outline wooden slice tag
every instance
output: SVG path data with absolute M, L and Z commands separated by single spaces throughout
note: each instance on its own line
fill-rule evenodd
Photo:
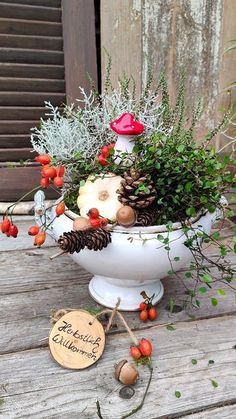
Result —
M 63 316 L 56 322 L 51 331 L 49 337 L 49 348 L 54 359 L 63 367 L 71 369 L 83 369 L 88 367 L 95 363 L 101 356 L 104 350 L 105 342 L 105 333 L 103 327 L 99 321 L 86 311 L 80 310 L 76 310 L 68 313 Z

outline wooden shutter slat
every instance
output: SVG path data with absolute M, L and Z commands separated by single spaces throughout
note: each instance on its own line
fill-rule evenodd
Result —
M 12 48 L 32 49 L 62 51 L 63 42 L 62 41 L 62 37 L 35 36 L 19 35 L 0 34 L 0 47 L 7 48 L 7 47 Z
M 14 48 L 0 48 L 0 62 L 14 62 L 25 63 L 48 64 L 64 64 L 64 57 L 63 52 L 59 51 L 53 51 L 37 50 Z
M 51 22 L 35 21 L 31 21 L 14 19 L 0 18 L 0 33 L 4 33 L 24 35 L 28 35 L 57 36 L 62 36 L 62 25 L 59 23 Z
M 6 134 L 7 135 L 2 134 L 4 135 L 0 135 L 0 149 L 7 148 L 28 148 L 31 146 L 30 137 L 29 135 L 23 134 L 10 134 L 12 135 Z
M 39 121 L 35 120 L 37 121 L 8 121 L 0 120 L 0 133 L 3 134 L 23 134 L 28 133 L 29 135 L 31 128 L 39 125 Z
M 4 0 L 4 3 L 15 4 L 20 4 L 35 5 L 47 7 L 61 8 L 61 0 Z
M 61 10 L 57 8 L 47 7 L 35 5 L 16 4 L 12 4 L 3 2 L 0 2 L 0 16 L 4 18 L 14 18 L 28 20 L 43 20 L 47 21 L 60 22 L 61 18 Z
M 11 63 L 0 63 L 0 76 L 13 77 L 22 77 L 41 78 L 45 77 L 49 79 L 50 78 L 56 79 L 56 78 L 60 79 L 64 79 L 64 66 L 60 65 L 38 64 L 33 64 Z
M 45 116 L 46 109 L 43 107 L 19 107 L 21 106 L 14 107 L 8 106 L 10 107 L 2 106 L 4 107 L 0 107 L 0 120 L 24 120 L 28 121 L 35 120 L 39 120 L 41 116 L 42 117 L 48 118 L 48 116 Z
M 40 176 L 40 167 L 18 167 L 12 168 L 0 167 L 0 197 L 1 201 L 12 202 L 16 201 L 21 196 L 28 191 L 32 190 L 35 186 L 39 184 Z M 55 191 L 49 188 L 45 192 L 47 198 L 49 199 L 56 196 Z M 27 196 L 26 201 L 33 200 L 35 192 L 34 191 L 31 195 Z
M 66 97 L 65 99 L 65 94 L 60 93 L 40 92 L 0 92 L 0 106 L 43 106 L 45 101 L 48 101 L 57 106 L 65 103 Z
M 14 149 L 0 149 L 0 162 L 11 161 L 16 161 L 25 160 L 29 160 L 27 159 L 33 160 L 36 155 L 36 153 L 34 152 L 32 152 L 32 148 L 18 148 Z
M 0 91 L 17 91 L 24 90 L 22 91 L 41 92 L 59 92 L 63 93 L 65 90 L 65 84 L 63 80 L 45 79 L 39 79 L 21 78 L 23 79 L 17 78 L 4 78 L 0 77 Z

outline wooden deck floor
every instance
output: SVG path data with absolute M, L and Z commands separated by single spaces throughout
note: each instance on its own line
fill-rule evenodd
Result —
M 53 240 L 49 240 L 46 246 L 41 249 L 33 248 L 31 238 L 26 235 L 27 227 L 32 223 L 29 217 L 22 217 L 17 221 L 21 231 L 19 239 L 10 239 L 0 236 L 0 291 L 1 295 L 0 312 L 0 350 L 1 354 L 0 375 L 0 418 L 17 418 L 97 419 L 95 400 L 99 399 L 104 419 L 119 419 L 139 403 L 148 379 L 148 370 L 140 366 L 140 379 L 134 388 L 136 393 L 129 401 L 119 397 L 119 391 L 122 386 L 113 377 L 113 365 L 120 360 L 129 357 L 130 339 L 120 323 L 113 328 L 107 337 L 105 351 L 100 361 L 88 369 L 81 371 L 72 371 L 60 368 L 52 359 L 47 346 L 47 339 L 50 328 L 50 309 L 66 307 L 77 308 L 99 307 L 89 296 L 88 290 L 89 274 L 72 262 L 68 256 L 64 255 L 51 262 L 48 257 L 55 252 Z M 159 318 L 153 323 L 140 323 L 137 313 L 125 313 L 125 317 L 138 338 L 146 337 L 153 341 L 154 349 L 154 375 L 146 401 L 142 410 L 132 417 L 139 419 L 175 418 L 194 419 L 236 419 L 236 331 L 235 298 L 229 291 L 226 296 L 219 297 L 219 305 L 212 307 L 208 296 L 203 296 L 201 309 L 189 312 L 183 311 L 170 315 L 166 305 L 170 296 L 174 296 L 177 303 L 183 301 L 184 289 L 180 282 L 174 279 L 167 279 L 163 281 L 165 289 L 164 299 L 159 303 Z M 170 331 L 165 326 L 170 323 L 174 324 L 174 330 Z M 181 398 L 175 398 L 175 391 L 181 392 Z M 218 387 L 214 388 L 211 380 L 218 382 Z M 197 359 L 197 364 L 193 366 L 192 359 Z M 232 256 L 231 263 L 235 262 L 236 256 Z M 211 294 L 216 296 L 216 288 Z M 209 360 L 215 361 L 209 366 Z

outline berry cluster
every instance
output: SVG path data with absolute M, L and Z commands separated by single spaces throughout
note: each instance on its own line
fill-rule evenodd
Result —
M 101 166 L 107 166 L 109 163 L 107 159 L 113 154 L 113 151 L 115 144 L 116 143 L 112 143 L 107 146 L 104 146 L 102 147 L 100 155 L 98 156 L 98 160 Z
M 47 229 L 43 226 L 41 231 L 40 229 L 37 225 L 33 225 L 28 229 L 28 233 L 30 236 L 34 236 L 34 245 L 40 248 L 45 241 L 46 239 L 46 231 L 42 229 L 44 228 Z M 62 201 L 57 204 L 55 209 L 56 215 L 56 217 L 55 218 L 65 213 L 65 203 Z
M 97 208 L 91 208 L 88 212 L 89 222 L 90 226 L 95 229 L 100 228 L 104 228 L 108 223 L 108 219 L 100 216 L 99 212 Z
M 50 180 L 54 183 L 53 184 L 56 188 L 60 188 L 62 187 L 64 183 L 63 178 L 65 171 L 65 170 L 64 166 L 52 166 L 50 165 L 51 161 L 51 159 L 49 155 L 40 155 L 35 158 L 35 160 L 43 166 L 41 171 L 41 175 L 42 177 L 40 181 L 40 186 L 44 188 L 46 188 L 49 186 Z
M 139 307 L 140 311 L 139 317 L 141 321 L 146 322 L 147 320 L 151 320 L 152 321 L 156 319 L 158 314 L 157 310 L 155 306 L 153 306 L 152 302 L 155 295 L 155 293 L 152 297 L 148 297 L 145 292 L 144 294 L 145 296 L 144 302 L 141 302 Z
M 40 231 L 40 229 L 37 225 L 33 225 L 35 226 L 31 226 L 28 230 L 28 234 L 31 236 L 34 236 L 34 245 L 38 247 L 42 247 L 40 246 L 45 242 L 46 238 L 46 232 L 44 231 Z
M 130 353 L 134 360 L 139 360 L 143 358 L 150 357 L 152 353 L 153 347 L 152 349 L 152 345 L 150 341 L 144 338 L 142 339 L 141 339 L 137 346 L 131 346 L 130 349 Z
M 12 237 L 16 238 L 18 234 L 18 229 L 16 225 L 12 223 L 12 219 L 11 221 L 6 215 L 3 219 L 2 223 L 0 223 L 0 229 L 2 233 L 6 234 L 7 237 Z

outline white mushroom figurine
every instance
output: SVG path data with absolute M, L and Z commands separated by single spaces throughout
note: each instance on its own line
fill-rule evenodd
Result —
M 115 120 L 110 123 L 110 128 L 118 135 L 117 140 L 115 144 L 114 151 L 115 149 L 115 155 L 119 155 L 116 160 L 116 163 L 118 163 L 122 160 L 119 156 L 123 153 L 132 153 L 134 145 L 134 138 L 139 135 L 143 133 L 144 129 L 144 125 L 139 121 L 135 120 L 135 116 L 131 113 L 126 112 L 122 114 L 119 118 Z

